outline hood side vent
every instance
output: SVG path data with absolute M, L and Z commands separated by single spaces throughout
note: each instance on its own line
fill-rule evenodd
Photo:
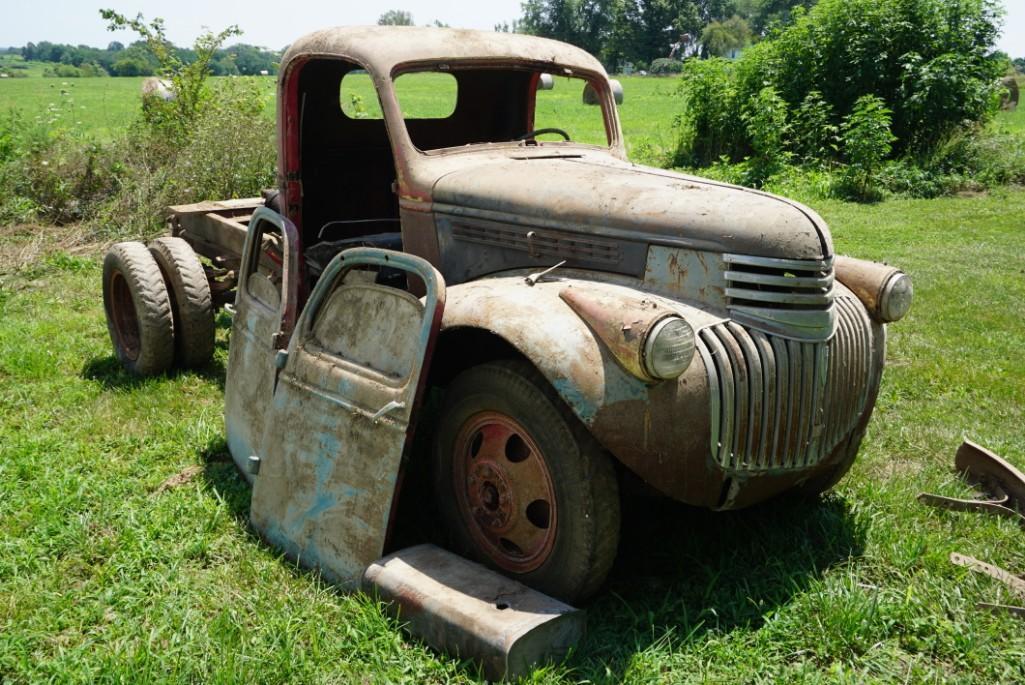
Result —
M 618 265 L 621 259 L 618 242 L 596 239 L 589 236 L 546 230 L 519 228 L 508 228 L 491 225 L 452 223 L 452 237 L 459 241 L 520 251 L 527 253 L 534 258 L 546 258 L 599 265 L 612 266 Z

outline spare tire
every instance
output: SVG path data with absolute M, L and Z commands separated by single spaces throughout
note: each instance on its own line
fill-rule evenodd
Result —
M 106 255 L 103 266 L 103 297 L 108 327 L 115 354 L 123 366 L 132 373 L 143 376 L 160 374 L 172 366 L 174 355 L 174 331 L 170 300 L 160 269 L 146 246 L 139 242 L 122 242 L 112 246 Z
M 202 366 L 209 361 L 213 354 L 215 334 L 214 316 L 210 286 L 201 262 L 192 248 L 185 240 L 175 237 L 161 237 L 149 243 L 149 250 L 161 271 L 169 294 L 175 334 L 175 363 L 182 368 L 194 368 Z

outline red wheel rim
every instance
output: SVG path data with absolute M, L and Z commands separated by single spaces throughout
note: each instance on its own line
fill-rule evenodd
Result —
M 114 271 L 110 278 L 109 286 L 110 292 L 111 310 L 110 314 L 119 348 L 129 360 L 134 361 L 138 358 L 141 346 L 140 337 L 140 329 L 130 289 L 126 280 L 120 272 Z
M 555 491 L 547 463 L 537 443 L 519 422 L 502 413 L 490 411 L 473 415 L 461 428 L 455 442 L 453 474 L 458 507 L 475 543 L 503 570 L 518 573 L 533 571 L 544 563 L 552 551 L 557 531 L 557 512 Z

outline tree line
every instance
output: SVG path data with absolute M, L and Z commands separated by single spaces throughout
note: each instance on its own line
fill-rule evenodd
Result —
M 609 68 L 616 71 L 627 63 L 639 69 L 647 69 L 655 60 L 692 54 L 707 56 L 722 56 L 745 47 L 757 37 L 768 34 L 775 27 L 789 23 L 796 8 L 810 8 L 817 0 L 527 0 L 523 4 L 523 16 L 513 23 L 496 26 L 497 30 L 516 31 L 553 38 L 579 46 L 596 56 Z
M 51 64 L 50 70 L 57 76 L 147 76 L 157 74 L 161 66 L 145 42 L 141 40 L 126 45 L 114 40 L 105 48 L 55 43 L 44 41 L 37 43 L 29 42 L 23 47 L 9 50 L 20 54 L 26 61 L 36 61 Z M 281 52 L 246 44 L 237 44 L 216 51 L 209 65 L 211 73 L 218 76 L 241 75 L 257 75 L 264 71 L 270 74 L 276 74 Z M 195 49 L 170 46 L 179 59 L 187 64 L 196 60 Z

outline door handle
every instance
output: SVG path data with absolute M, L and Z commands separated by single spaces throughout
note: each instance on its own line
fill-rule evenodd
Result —
M 371 421 L 376 422 L 386 414 L 397 409 L 404 408 L 405 406 L 404 402 L 395 400 L 391 400 L 383 406 L 371 417 Z

